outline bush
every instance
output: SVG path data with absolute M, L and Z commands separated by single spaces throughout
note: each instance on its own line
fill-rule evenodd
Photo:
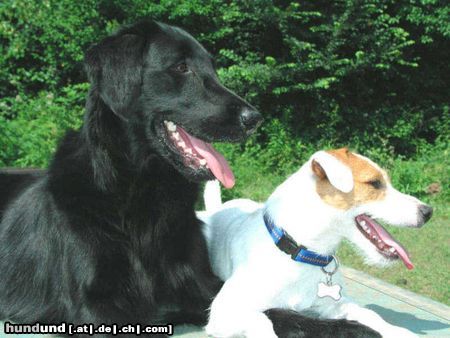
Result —
M 449 5 L 439 0 L 415 1 L 371 0 L 317 1 L 300 3 L 265 0 L 224 2 L 217 0 L 163 0 L 156 3 L 145 0 L 89 0 L 78 2 L 69 1 L 5 0 L 0 9 L 0 86 L 1 106 L 0 165 L 45 166 L 56 140 L 66 128 L 79 126 L 86 87 L 82 66 L 83 50 L 121 25 L 147 17 L 184 27 L 202 42 L 217 58 L 219 76 L 225 83 L 258 107 L 266 117 L 266 122 L 257 135 L 245 145 L 227 147 L 230 158 L 241 158 L 233 152 L 243 152 L 251 159 L 259 158 L 258 166 L 272 170 L 287 170 L 297 165 L 316 149 L 348 145 L 366 154 L 375 160 L 385 162 L 394 157 L 407 158 L 417 156 L 425 146 L 448 141 L 449 109 L 448 81 L 450 24 L 447 18 Z
M 54 97 L 53 93 L 41 91 L 36 97 L 31 99 L 19 95 L 12 99 L 8 98 L 0 100 L 1 113 L 0 119 L 0 166 L 35 167 L 45 167 L 55 149 L 57 142 L 67 129 L 78 129 L 81 125 L 84 103 L 84 98 L 88 87 L 86 83 L 62 88 L 60 97 Z

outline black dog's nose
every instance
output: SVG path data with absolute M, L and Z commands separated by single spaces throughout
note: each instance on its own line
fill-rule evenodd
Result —
M 423 220 L 423 223 L 426 223 L 432 216 L 433 212 L 433 208 L 427 205 L 423 205 L 419 206 L 419 212 Z
M 258 126 L 262 123 L 263 119 L 261 115 L 258 111 L 246 108 L 244 108 L 240 115 L 240 121 L 242 125 L 248 134 L 252 133 Z

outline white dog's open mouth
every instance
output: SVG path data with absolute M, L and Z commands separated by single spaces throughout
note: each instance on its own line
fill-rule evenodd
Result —
M 183 159 L 185 165 L 197 170 L 202 169 L 208 170 L 227 188 L 233 187 L 235 183 L 235 179 L 233 173 L 226 160 L 221 154 L 214 149 L 212 145 L 201 140 L 189 134 L 181 127 L 170 121 L 163 121 L 169 138 L 173 145 L 173 147 Z
M 414 267 L 411 261 L 407 252 L 400 243 L 395 240 L 386 229 L 374 220 L 367 215 L 361 214 L 356 217 L 355 219 L 357 227 L 361 232 L 377 249 L 381 254 L 387 258 L 392 259 L 396 259 L 401 258 L 405 265 L 409 269 L 413 269 Z

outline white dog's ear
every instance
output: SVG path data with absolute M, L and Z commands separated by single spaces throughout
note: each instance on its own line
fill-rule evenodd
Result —
M 320 151 L 313 155 L 311 164 L 312 170 L 315 175 L 320 179 L 326 179 L 337 189 L 345 193 L 352 191 L 354 185 L 352 172 L 350 168 L 342 162 L 335 157 L 328 153 L 324 151 Z

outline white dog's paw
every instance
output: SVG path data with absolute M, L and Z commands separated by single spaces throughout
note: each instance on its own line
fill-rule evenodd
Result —
M 204 328 L 208 336 L 212 338 L 245 338 L 245 337 L 239 324 L 234 321 L 227 322 L 221 321 L 210 321 Z
M 395 327 L 390 328 L 384 332 L 382 332 L 382 334 L 383 338 L 418 338 L 418 336 L 414 333 L 404 328 L 400 327 Z
M 278 338 L 272 328 L 264 327 L 266 328 L 261 328 L 257 327 L 259 328 L 252 328 L 246 331 L 244 335 L 247 338 Z
M 246 313 L 246 314 L 238 317 L 234 317 L 232 321 L 230 316 L 227 321 L 219 320 L 210 320 L 208 324 L 204 328 L 208 336 L 216 338 L 270 338 L 278 338 L 273 329 L 272 322 L 262 313 Z
M 252 315 L 246 318 L 246 322 L 245 337 L 248 338 L 278 338 L 274 331 L 272 322 L 268 318 L 265 314 L 261 313 L 252 313 Z
M 229 338 L 238 336 L 236 331 L 235 332 L 225 325 L 215 325 L 215 323 L 209 322 L 204 328 L 208 336 L 208 337 L 221 338 Z

